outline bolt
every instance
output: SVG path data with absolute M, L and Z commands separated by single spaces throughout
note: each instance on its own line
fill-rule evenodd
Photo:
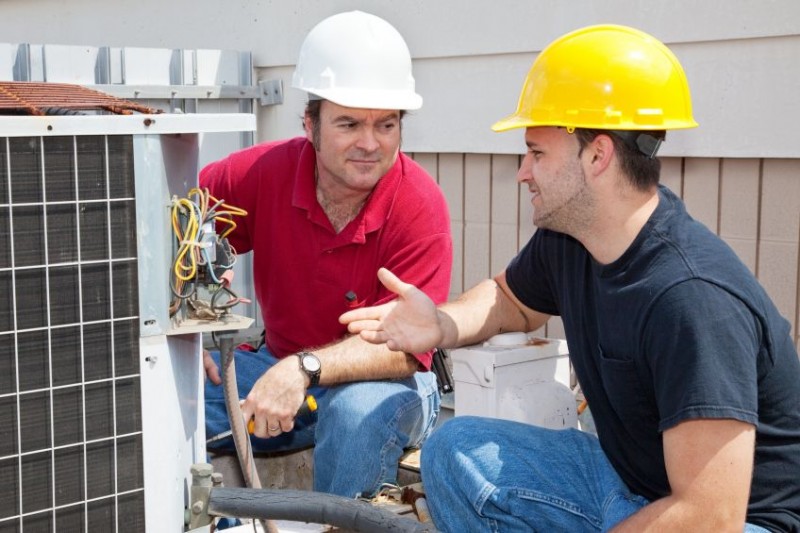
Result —
M 211 464 L 205 463 L 196 463 L 191 466 L 190 470 L 192 475 L 195 476 L 208 477 L 213 474 L 213 468 Z

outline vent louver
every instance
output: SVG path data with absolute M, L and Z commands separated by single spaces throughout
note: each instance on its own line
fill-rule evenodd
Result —
M 142 420 L 140 390 L 136 223 L 132 135 L 90 135 L 43 137 L 0 137 L 0 429 L 0 531 L 144 531 L 144 489 L 142 455 Z

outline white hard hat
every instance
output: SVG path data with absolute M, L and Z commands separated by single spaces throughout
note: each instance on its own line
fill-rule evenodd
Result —
M 403 38 L 393 26 L 379 17 L 359 11 L 352 11 L 334 15 L 318 23 L 309 33 L 303 43 L 291 86 L 346 107 L 373 109 L 415 110 L 422 106 L 422 97 L 415 92 L 415 82 L 412 73 L 410 52 Z

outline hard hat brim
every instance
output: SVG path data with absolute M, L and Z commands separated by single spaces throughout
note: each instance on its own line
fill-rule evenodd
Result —
M 421 96 L 411 91 L 396 91 L 340 88 L 326 89 L 302 89 L 311 94 L 345 107 L 367 109 L 406 110 L 419 110 L 424 102 Z
M 494 123 L 491 127 L 492 130 L 496 132 L 502 132 L 514 129 L 531 127 L 539 125 L 529 118 L 520 116 L 516 114 L 512 114 Z
M 642 131 L 665 130 L 676 130 L 696 128 L 700 125 L 693 119 L 675 120 L 653 125 L 629 125 L 622 127 L 618 125 L 599 122 L 597 123 L 583 123 L 569 122 L 557 120 L 537 121 L 530 118 L 514 113 L 494 123 L 490 128 L 496 132 L 502 132 L 520 128 L 543 127 L 547 126 L 552 127 L 581 128 L 607 130 L 621 130 Z

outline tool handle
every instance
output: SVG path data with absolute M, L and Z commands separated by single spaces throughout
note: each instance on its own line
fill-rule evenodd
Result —
M 316 411 L 318 407 L 316 400 L 313 395 L 308 394 L 301 405 L 296 414 L 295 418 L 309 414 Z M 255 423 L 253 417 L 247 422 L 247 429 L 250 434 L 253 434 L 255 429 Z

